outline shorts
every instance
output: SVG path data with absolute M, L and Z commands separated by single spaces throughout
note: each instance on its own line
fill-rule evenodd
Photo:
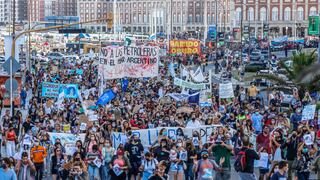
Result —
M 269 169 L 265 168 L 259 168 L 260 174 L 263 175 L 267 174 L 269 171 Z
M 179 172 L 184 172 L 184 170 L 183 165 L 178 164 L 174 163 L 171 163 L 170 165 L 170 169 L 168 170 L 172 171 Z
M 130 171 L 129 169 L 129 174 L 134 175 L 138 175 L 139 172 L 140 174 L 139 168 L 141 165 L 141 161 L 139 162 L 130 162 L 131 166 Z

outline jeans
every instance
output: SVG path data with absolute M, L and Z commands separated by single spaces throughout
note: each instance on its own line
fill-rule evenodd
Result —
M 13 141 L 7 141 L 6 144 L 6 149 L 7 157 L 13 157 L 15 153 L 15 142 Z
M 230 168 L 222 168 L 224 169 L 220 172 L 216 172 L 216 180 L 229 180 L 231 177 L 231 172 Z
M 185 171 L 185 179 L 188 180 L 194 180 L 193 165 L 193 163 L 187 163 L 187 169 Z
M 35 176 L 35 180 L 42 180 L 43 173 L 44 169 L 44 163 L 34 163 L 36 170 Z
M 106 165 L 101 166 L 101 170 L 102 174 L 101 172 L 102 178 L 104 180 L 110 180 L 111 177 L 109 173 L 110 167 L 109 169 L 107 162 Z
M 255 173 L 248 173 L 240 172 L 238 173 L 239 175 L 241 180 L 257 180 L 254 174 Z
M 89 179 L 92 180 L 100 179 L 99 168 L 93 165 L 89 165 L 88 167 Z
M 21 103 L 21 108 L 23 108 L 24 110 L 26 102 L 26 98 L 21 98 L 22 102 Z
M 152 174 L 152 173 L 144 171 L 143 173 L 142 180 L 148 180 L 149 178 Z
M 292 167 L 293 161 L 291 160 L 287 160 L 288 164 L 288 173 L 287 171 L 288 176 L 288 180 L 291 180 L 293 176 L 292 177 L 292 173 L 296 170 L 293 170 Z

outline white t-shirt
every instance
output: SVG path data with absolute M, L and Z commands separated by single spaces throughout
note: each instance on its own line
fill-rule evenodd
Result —
M 150 161 L 148 161 L 144 159 L 142 161 L 142 166 L 144 167 L 144 171 L 146 172 L 153 173 L 153 172 L 156 168 L 156 166 L 158 163 L 158 161 L 154 158 Z
M 187 127 L 197 127 L 201 126 L 201 123 L 197 120 L 193 121 L 191 120 L 187 123 Z

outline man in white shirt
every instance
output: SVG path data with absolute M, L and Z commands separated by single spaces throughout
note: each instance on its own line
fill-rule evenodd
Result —
M 198 120 L 200 119 L 196 119 L 195 114 L 193 114 L 191 120 L 190 119 L 188 123 L 187 123 L 186 127 L 200 127 L 201 125 L 200 121 Z

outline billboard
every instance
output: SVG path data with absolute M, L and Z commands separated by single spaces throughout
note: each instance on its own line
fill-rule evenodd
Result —
M 170 41 L 169 52 L 171 54 L 200 54 L 201 50 L 200 49 L 200 42 L 197 40 L 172 40 Z

